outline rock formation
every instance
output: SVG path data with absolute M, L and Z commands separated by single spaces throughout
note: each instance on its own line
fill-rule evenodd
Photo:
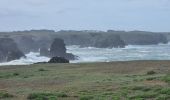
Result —
M 62 57 L 53 57 L 47 62 L 50 63 L 69 63 L 69 60 L 66 59 Z
M 14 60 L 22 58 L 20 57 L 25 57 L 24 53 L 19 50 L 17 44 L 15 43 L 13 39 L 9 38 L 0 38 L 0 62 L 8 62 Z
M 48 57 L 49 56 L 49 52 L 48 48 L 44 47 L 41 47 L 40 50 L 40 56 L 44 56 Z
M 75 56 L 74 55 L 70 53 L 66 53 L 66 44 L 65 46 L 64 40 L 57 38 L 55 39 L 54 40 L 50 48 L 50 56 L 53 57 L 57 57 L 55 56 L 62 57 L 63 57 L 70 60 L 74 60 L 75 58 Z
M 114 48 L 112 47 L 119 48 L 124 48 L 126 44 L 125 43 L 120 37 L 119 35 L 115 35 L 113 36 L 109 36 L 98 39 L 95 41 L 94 47 L 101 48 Z
M 57 38 L 55 38 L 51 45 L 50 50 L 47 49 L 49 48 L 44 47 L 40 48 L 40 54 L 41 56 L 54 57 L 63 57 L 70 60 L 73 60 L 77 57 L 73 55 L 74 54 L 68 53 L 66 51 L 66 46 L 64 42 L 64 40 Z
M 64 40 L 57 38 L 53 41 L 53 42 L 50 48 L 50 54 L 52 57 L 56 56 L 60 56 L 61 57 L 65 55 L 66 53 L 66 49 L 65 45 Z
M 26 36 L 21 36 L 17 42 L 18 46 L 19 47 L 21 51 L 23 51 L 25 54 L 31 52 L 38 52 L 39 48 L 38 44 L 33 38 L 33 36 L 29 36 L 25 35 Z

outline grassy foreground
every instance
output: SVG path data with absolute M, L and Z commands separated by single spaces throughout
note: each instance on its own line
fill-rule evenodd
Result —
M 71 64 L 40 64 L 25 66 L 0 66 L 0 100 L 170 100 L 170 61 L 132 61 L 130 62 L 121 62 L 99 63 L 93 63 Z

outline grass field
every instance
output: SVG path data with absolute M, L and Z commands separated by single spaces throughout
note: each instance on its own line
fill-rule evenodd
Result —
M 0 66 L 0 100 L 170 100 L 170 61 L 132 61 L 130 62 L 121 62 L 99 63 L 93 63 L 71 64 L 38 64 L 26 66 Z

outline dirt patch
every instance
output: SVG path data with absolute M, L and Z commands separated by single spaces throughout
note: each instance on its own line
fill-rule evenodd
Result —
M 158 80 L 147 80 L 143 82 L 145 85 L 154 86 L 167 86 L 168 84 L 166 82 Z

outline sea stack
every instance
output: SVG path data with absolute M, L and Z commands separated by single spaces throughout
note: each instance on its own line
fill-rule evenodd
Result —
M 63 39 L 57 38 L 56 37 L 51 45 L 50 50 L 50 57 L 57 57 L 55 56 L 59 57 L 63 57 L 69 60 L 74 60 L 75 58 L 75 56 L 73 54 L 69 53 L 66 52 L 66 46 Z
M 44 47 L 40 48 L 40 55 L 42 56 L 46 56 L 51 58 L 56 57 L 62 57 L 69 60 L 75 60 L 76 58 L 76 56 L 72 55 L 74 54 L 68 53 L 66 51 L 66 46 L 63 39 L 57 38 L 55 38 L 50 47 L 50 50 L 48 50 L 48 49 Z

